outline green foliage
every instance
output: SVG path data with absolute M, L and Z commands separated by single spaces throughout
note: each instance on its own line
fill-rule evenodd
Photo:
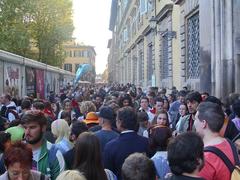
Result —
M 63 63 L 64 59 L 64 55 L 63 42 L 71 39 L 73 30 L 72 11 L 72 0 L 0 0 L 0 49 L 6 50 L 15 53 L 29 57 L 51 65 L 59 66 Z
M 32 9 L 31 4 L 29 0 L 0 0 L 0 49 L 6 50 L 21 55 L 25 55 L 27 54 L 29 50 L 29 46 L 30 34 L 28 28 L 28 24 L 26 20 L 29 14 L 31 13 Z

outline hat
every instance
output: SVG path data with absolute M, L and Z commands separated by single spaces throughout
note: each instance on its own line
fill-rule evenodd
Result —
M 97 114 L 94 112 L 90 112 L 86 115 L 86 119 L 83 121 L 87 124 L 94 123 L 98 124 L 99 122 L 99 120 Z
M 21 127 L 19 126 L 16 126 L 8 128 L 5 132 L 7 132 L 11 134 L 11 141 L 12 141 L 14 142 L 23 140 L 24 134 L 24 129 Z
M 114 112 L 112 108 L 108 106 L 104 106 L 100 108 L 100 112 L 99 112 L 98 116 L 108 120 L 112 120 L 110 121 L 114 120 Z

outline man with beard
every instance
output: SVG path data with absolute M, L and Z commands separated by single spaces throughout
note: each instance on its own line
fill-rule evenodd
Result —
M 186 97 L 187 107 L 188 107 L 189 115 L 184 116 L 184 117 L 179 119 L 178 125 L 177 132 L 180 133 L 188 131 L 195 131 L 195 127 L 193 126 L 195 118 L 195 115 L 197 111 L 197 108 L 201 101 L 201 94 L 199 92 L 195 91 L 194 92 L 190 92 Z
M 64 171 L 65 165 L 64 159 L 62 154 L 61 153 L 56 147 L 56 146 L 52 144 L 45 139 L 43 135 L 44 134 L 46 130 L 47 120 L 43 113 L 41 111 L 35 110 L 31 110 L 33 111 L 27 111 L 22 118 L 22 122 L 25 132 L 25 139 L 27 143 L 31 146 L 33 153 L 33 160 L 32 169 L 37 170 L 48 176 L 52 179 L 54 180 L 60 173 L 60 172 Z

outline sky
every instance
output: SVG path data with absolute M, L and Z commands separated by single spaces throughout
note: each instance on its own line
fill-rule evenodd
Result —
M 108 30 L 110 17 L 111 0 L 73 0 L 73 18 L 75 30 L 74 31 L 73 37 L 75 37 L 79 43 L 83 42 L 86 45 L 95 46 L 96 55 L 96 74 L 102 73 L 106 68 L 107 62 L 107 58 L 109 53 L 109 49 L 107 47 L 108 40 L 111 39 L 111 31 Z

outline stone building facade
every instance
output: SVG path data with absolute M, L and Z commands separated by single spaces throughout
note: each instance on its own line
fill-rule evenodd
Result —
M 114 76 L 108 75 L 112 82 L 126 83 L 130 82 L 146 88 L 150 86 L 164 87 L 170 89 L 175 85 L 179 90 L 184 86 L 203 92 L 205 91 L 218 97 L 224 97 L 232 92 L 240 92 L 240 22 L 238 18 L 240 14 L 240 0 L 137 0 L 112 0 L 111 16 L 110 21 L 110 29 L 113 33 L 110 51 L 109 62 L 109 73 L 113 68 Z M 151 20 L 153 16 L 156 22 L 156 28 L 151 27 Z

